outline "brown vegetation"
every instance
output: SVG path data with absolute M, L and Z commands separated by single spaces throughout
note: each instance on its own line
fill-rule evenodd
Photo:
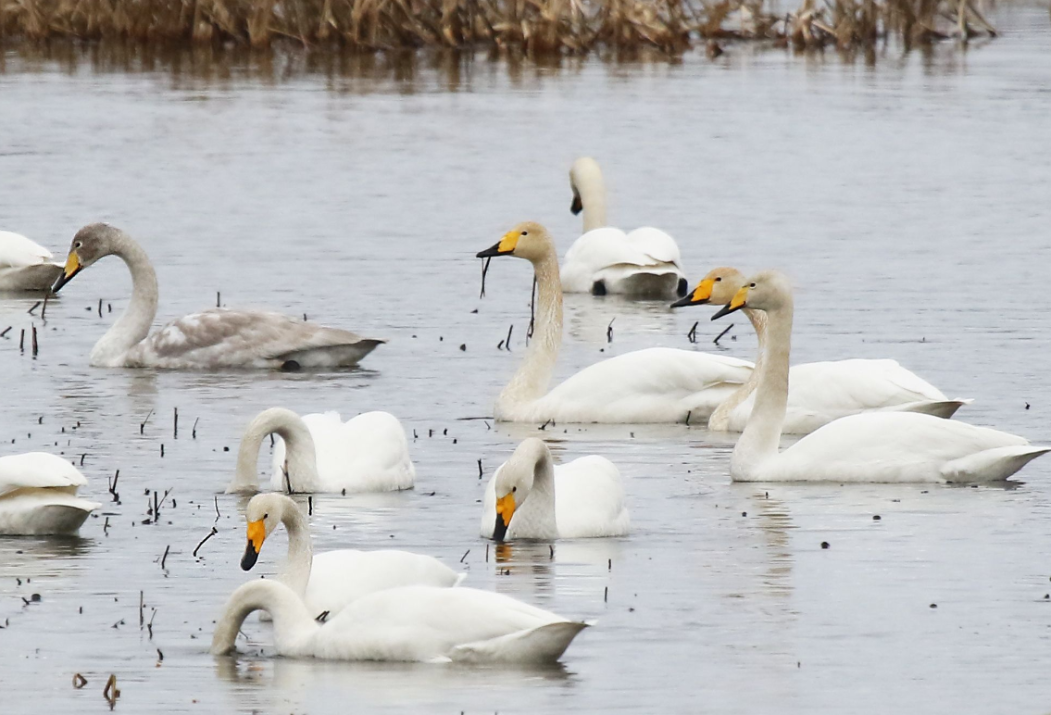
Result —
M 430 47 L 510 47 L 533 53 L 584 52 L 600 46 L 629 49 L 649 47 L 678 54 L 702 40 L 710 56 L 721 54 L 719 39 L 764 40 L 806 48 L 832 46 L 844 49 L 871 45 L 883 38 L 897 36 L 907 45 L 952 37 L 967 38 L 977 33 L 996 34 L 970 0 L 803 0 L 798 8 L 785 12 L 762 0 L 0 0 L 0 40 L 71 38 L 92 40 L 115 39 L 143 42 L 205 43 L 228 42 L 263 48 L 283 39 L 305 46 L 333 44 L 360 50 Z

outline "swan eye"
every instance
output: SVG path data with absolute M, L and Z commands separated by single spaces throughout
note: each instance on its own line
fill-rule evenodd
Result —
M 521 234 L 521 236 L 526 236 L 528 235 L 528 231 L 522 231 Z
M 721 282 L 722 278 L 720 277 L 716 277 L 715 282 Z
M 74 245 L 75 248 L 81 248 L 83 244 L 81 241 L 77 241 Z
M 517 486 L 514 486 L 512 489 L 512 493 L 516 492 L 517 490 Z
M 755 284 L 754 282 L 750 284 L 750 288 L 756 288 L 756 282 Z
M 263 518 L 264 520 L 268 518 L 268 513 L 264 514 Z

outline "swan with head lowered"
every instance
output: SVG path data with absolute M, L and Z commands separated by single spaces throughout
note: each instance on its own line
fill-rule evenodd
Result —
M 76 496 L 78 488 L 87 484 L 84 475 L 67 460 L 48 453 L 34 452 L 0 457 L 0 535 L 71 535 L 76 533 L 92 511 L 102 505 Z
M 304 602 L 313 617 L 325 612 L 335 614 L 354 601 L 370 593 L 401 586 L 421 585 L 445 588 L 458 585 L 466 575 L 452 570 L 433 557 L 397 550 L 364 551 L 347 549 L 336 550 L 314 555 L 307 519 L 293 499 L 281 494 L 269 493 L 255 496 L 249 501 L 245 513 L 248 540 L 241 565 L 246 572 L 255 565 L 265 540 L 282 524 L 285 528 L 289 538 L 287 557 L 280 571 L 279 580 L 294 591 Z
M 626 507 L 620 473 L 616 466 L 606 458 L 594 455 L 582 457 L 562 465 L 554 465 L 551 452 L 542 440 L 530 438 L 522 442 L 507 461 L 498 468 L 486 487 L 481 524 L 481 536 L 499 541 L 519 539 L 541 539 L 606 537 L 626 535 L 630 529 L 630 518 Z
M 596 295 L 617 294 L 635 298 L 669 299 L 686 294 L 688 284 L 683 270 L 679 247 L 671 236 L 656 228 L 642 227 L 628 233 L 608 225 L 606 218 L 606 192 L 602 172 L 597 162 L 588 156 L 574 161 L 570 171 L 570 182 L 573 193 L 572 214 L 583 213 L 583 233 L 567 252 L 561 272 L 561 282 L 564 291 L 572 293 L 589 292 Z
M 643 349 L 607 359 L 583 369 L 548 392 L 562 339 L 562 292 L 558 274 L 558 261 L 553 241 L 545 228 L 537 223 L 527 222 L 516 226 L 492 247 L 479 253 L 479 257 L 512 256 L 528 260 L 533 266 L 538 292 L 534 332 L 524 359 L 518 370 L 500 394 L 495 407 L 495 416 L 498 420 L 520 422 L 668 423 L 692 420 L 701 423 L 750 376 L 752 363 L 724 356 L 662 347 Z
M 90 354 L 90 364 L 99 367 L 118 367 L 180 369 L 260 368 L 325 368 L 354 366 L 384 340 L 362 337 L 349 331 L 326 327 L 270 312 L 211 309 L 178 318 L 150 336 L 149 331 L 157 311 L 158 287 L 156 274 L 144 250 L 127 233 L 107 224 L 99 223 L 84 227 L 74 236 L 64 271 L 53 287 L 56 292 L 82 270 L 107 255 L 115 255 L 125 262 L 131 273 L 133 285 L 131 301 L 124 313 L 95 345 Z
M 53 256 L 51 252 L 23 235 L 0 230 L 0 291 L 48 291 L 64 270 L 62 264 L 53 262 Z
M 937 388 L 890 359 L 848 359 L 793 365 L 790 370 L 788 404 L 782 432 L 788 434 L 806 434 L 835 419 L 864 411 L 883 410 L 919 412 L 949 419 L 967 400 L 950 400 Z M 739 432 L 744 429 L 754 403 L 754 391 L 758 384 L 766 341 L 766 315 L 761 311 L 744 307 L 743 311 L 757 333 L 760 353 L 749 380 L 714 411 L 708 422 L 709 430 Z M 737 269 L 721 267 L 709 272 L 693 291 L 675 303 L 671 307 L 710 304 L 721 305 L 729 303 L 746 279 Z
M 794 306 L 792 290 L 785 276 L 774 270 L 755 274 L 712 319 L 747 307 L 767 314 L 767 346 L 753 408 L 746 427 L 735 446 L 730 465 L 731 477 L 736 481 L 775 481 L 979 483 L 1004 481 L 1036 457 L 1051 451 L 1051 447 L 1031 445 L 1024 438 L 996 430 L 914 412 L 865 412 L 832 421 L 780 452 L 779 442 L 789 398 L 789 364 Z
M 501 594 L 466 588 L 445 589 L 423 586 L 393 588 L 364 596 L 320 624 L 291 588 L 265 579 L 243 584 L 233 592 L 217 622 L 210 651 L 216 656 L 234 652 L 236 636 L 249 613 L 263 609 L 273 617 L 274 647 L 279 656 L 353 661 L 456 662 L 475 664 L 539 664 L 556 662 L 587 623 L 572 621 Z
M 414 488 L 415 469 L 408 452 L 408 444 L 402 424 L 390 413 L 378 411 L 363 413 L 344 423 L 337 412 L 301 416 L 286 408 L 270 408 L 258 414 L 246 428 L 239 448 L 235 476 L 226 493 L 258 491 L 257 459 L 263 440 L 267 435 L 276 434 L 281 438 L 274 447 L 271 487 L 276 491 L 291 493 L 354 493 L 396 491 Z

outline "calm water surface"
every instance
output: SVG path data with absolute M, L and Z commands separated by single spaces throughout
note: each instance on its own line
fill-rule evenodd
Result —
M 107 219 L 139 238 L 157 265 L 162 292 L 158 323 L 209 305 L 262 306 L 391 339 L 355 371 L 339 374 L 165 374 L 87 368 L 87 352 L 127 302 L 130 282 L 120 261 L 108 259 L 76 279 L 40 318 L 30 298 L 0 301 L 0 352 L 2 453 L 47 449 L 84 462 L 88 496 L 107 503 L 76 541 L 0 539 L 0 684 L 4 712 L 106 712 L 102 685 L 115 672 L 122 694 L 115 711 L 128 713 L 517 712 L 1051 712 L 1051 458 L 1032 463 L 1013 488 L 731 484 L 727 473 L 732 440 L 685 426 L 511 427 L 481 420 L 523 352 L 531 277 L 525 261 L 494 261 L 485 300 L 478 299 L 478 252 L 519 220 L 536 219 L 551 227 L 563 252 L 580 230 L 569 208 L 568 165 L 580 153 L 602 159 L 610 188 L 611 219 L 626 227 L 654 223 L 676 235 L 694 279 L 716 265 L 782 268 L 798 286 L 794 360 L 893 356 L 952 395 L 976 398 L 960 418 L 1051 441 L 1046 275 L 1051 261 L 1051 160 L 1047 152 L 1051 42 L 1046 8 L 1018 6 L 996 14 L 1003 38 L 962 52 L 948 45 L 928 54 L 882 53 L 874 65 L 735 48 L 715 64 L 695 53 L 676 64 L 608 64 L 596 59 L 554 67 L 424 58 L 406 68 L 381 59 L 322 62 L 290 57 L 228 65 L 195 56 L 143 63 L 93 54 L 43 56 L 7 51 L 0 76 L 0 227 L 25 233 L 63 255 L 77 227 Z M 269 628 L 250 621 L 246 657 L 216 660 L 206 653 L 215 617 L 229 592 L 248 577 L 237 567 L 244 541 L 243 500 L 220 493 L 231 478 L 240 430 L 257 411 L 276 404 L 302 412 L 390 410 L 411 432 L 419 484 L 410 494 L 314 499 L 313 533 L 318 548 L 398 546 L 463 564 L 472 586 L 501 591 L 569 616 L 597 619 L 553 670 L 296 662 L 272 657 Z M 604 453 L 623 469 L 634 525 L 631 537 L 611 540 L 489 548 L 477 535 L 481 494 L 478 459 L 487 475 L 530 433 L 548 437 L 559 458 Z M 740 319 L 709 323 L 710 312 L 572 296 L 559 378 L 607 356 L 655 344 L 710 351 L 715 334 L 735 322 L 721 348 L 751 358 L 756 343 Z M 149 490 L 173 490 L 157 524 L 145 524 Z M 285 545 L 277 536 L 256 567 L 272 574 Z M 19 352 L 18 332 L 39 329 L 40 355 Z M 107 494 L 107 479 L 120 469 L 118 504 Z M 139 626 L 139 591 L 153 632 Z M 511 352 L 495 349 L 514 323 Z M 215 522 L 219 533 L 191 555 Z M 700 320 L 696 347 L 684 336 Z

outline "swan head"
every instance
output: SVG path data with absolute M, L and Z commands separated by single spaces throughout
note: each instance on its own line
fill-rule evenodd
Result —
M 712 270 L 704 277 L 693 291 L 671 305 L 671 307 L 681 307 L 691 305 L 715 304 L 720 305 L 730 303 L 739 289 L 745 284 L 745 277 L 739 270 L 729 267 L 720 267 Z
M 495 476 L 496 516 L 493 538 L 497 541 L 503 541 L 515 512 L 528 498 L 542 470 L 552 470 L 552 459 L 549 449 L 542 440 L 535 438 L 528 438 L 521 443 Z
M 501 240 L 489 248 L 476 254 L 480 258 L 488 258 L 500 256 L 513 256 L 523 258 L 535 262 L 551 254 L 553 250 L 553 241 L 547 230 L 537 222 L 524 222 L 518 224 L 504 235 Z
M 247 523 L 247 542 L 246 549 L 241 562 L 242 569 L 246 571 L 251 569 L 255 564 L 265 539 L 271 534 L 281 521 L 284 510 L 290 500 L 281 494 L 271 493 L 257 495 L 250 500 L 246 508 L 245 515 Z
M 112 253 L 115 245 L 122 234 L 120 230 L 106 223 L 94 223 L 81 228 L 75 235 L 72 241 L 63 272 L 56 281 L 52 289 L 56 293 L 78 273 L 101 258 Z
M 573 194 L 573 198 L 570 211 L 574 215 L 580 214 L 584 207 L 581 194 L 582 188 L 602 181 L 602 175 L 597 161 L 590 157 L 580 157 L 572 165 L 570 171 L 570 183 Z
M 730 301 L 713 316 L 713 320 L 746 307 L 768 312 L 779 310 L 792 302 L 791 286 L 786 276 L 778 271 L 768 270 L 754 275 L 745 281 Z

